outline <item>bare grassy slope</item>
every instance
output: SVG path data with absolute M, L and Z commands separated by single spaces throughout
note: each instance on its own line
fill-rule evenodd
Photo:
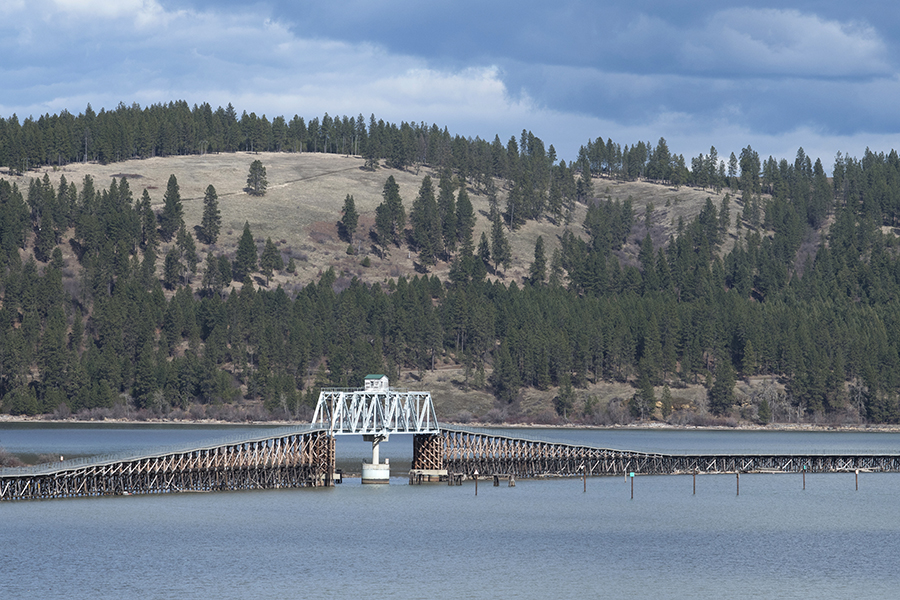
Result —
M 70 164 L 61 169 L 45 168 L 14 179 L 25 193 L 29 178 L 42 177 L 45 171 L 56 186 L 61 175 L 80 186 L 84 175 L 92 175 L 97 189 L 107 187 L 112 177 L 127 175 L 136 199 L 146 187 L 156 207 L 161 207 L 169 174 L 174 174 L 179 182 L 188 228 L 200 224 L 204 191 L 210 183 L 217 189 L 222 217 L 222 233 L 214 252 L 233 254 L 245 220 L 260 244 L 269 236 L 278 244 L 286 260 L 293 255 L 298 267 L 297 275 L 278 274 L 274 283 L 292 287 L 305 284 L 327 268 L 372 282 L 391 277 L 415 274 L 415 256 L 405 248 L 392 250 L 384 260 L 371 252 L 368 235 L 386 178 L 393 174 L 400 187 L 401 195 L 408 212 L 426 173 L 436 177 L 428 168 L 416 173 L 383 168 L 373 172 L 362 170 L 363 159 L 332 154 L 238 153 L 144 159 L 110 164 Z M 632 197 L 638 226 L 623 256 L 636 253 L 636 246 L 645 233 L 643 215 L 648 202 L 654 205 L 651 231 L 658 246 L 674 230 L 679 216 L 688 221 L 698 214 L 708 196 L 719 206 L 723 195 L 686 187 L 678 189 L 645 182 L 617 182 L 597 178 L 593 183 L 596 197 L 621 200 Z M 513 255 L 512 266 L 503 276 L 507 281 L 523 279 L 533 258 L 533 245 L 540 234 L 544 237 L 548 258 L 558 245 L 565 226 L 548 221 L 529 222 L 509 235 Z M 352 194 L 361 217 L 357 237 L 365 242 L 360 257 L 346 254 L 347 244 L 338 239 L 336 225 L 346 194 Z M 268 191 L 263 197 L 253 197 L 244 192 L 250 162 L 259 158 L 267 169 Z M 487 198 L 470 188 L 470 196 L 478 217 L 475 234 L 476 244 L 482 231 L 489 233 Z M 576 234 L 581 234 L 586 206 L 579 205 L 570 226 Z M 440 277 L 446 277 L 450 264 L 440 263 L 431 270 Z M 360 267 L 360 258 L 369 253 L 372 267 Z M 732 200 L 732 222 L 739 209 Z M 198 247 L 205 254 L 206 246 Z

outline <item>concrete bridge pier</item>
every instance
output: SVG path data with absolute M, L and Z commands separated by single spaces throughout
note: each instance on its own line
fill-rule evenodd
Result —
M 362 462 L 362 484 L 385 484 L 389 483 L 390 472 L 389 459 L 386 459 L 383 464 L 379 462 L 379 443 L 388 441 L 388 435 L 364 435 L 363 440 L 372 442 L 372 463 Z

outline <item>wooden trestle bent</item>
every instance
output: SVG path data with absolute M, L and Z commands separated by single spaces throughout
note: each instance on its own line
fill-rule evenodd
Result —
M 20 500 L 121 495 L 331 486 L 335 463 L 335 439 L 325 431 L 308 431 L 258 440 L 232 443 L 215 447 L 126 460 L 63 468 L 50 472 L 32 474 L 0 473 L 0 500 Z

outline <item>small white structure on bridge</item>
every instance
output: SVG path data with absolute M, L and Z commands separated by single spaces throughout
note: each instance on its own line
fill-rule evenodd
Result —
M 387 441 L 391 433 L 436 434 L 440 432 L 430 392 L 409 391 L 390 388 L 388 376 L 379 374 L 365 376 L 363 389 L 325 389 L 321 390 L 313 418 L 312 424 L 326 426 L 331 435 L 363 435 L 364 440 L 373 442 L 372 463 L 362 463 L 362 483 L 387 483 L 389 479 L 389 462 L 380 463 L 378 445 L 383 441 Z

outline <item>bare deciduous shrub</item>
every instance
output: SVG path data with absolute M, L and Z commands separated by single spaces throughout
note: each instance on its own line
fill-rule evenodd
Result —
M 496 424 L 502 423 L 508 421 L 508 412 L 504 409 L 493 408 L 487 412 L 484 416 L 484 420 L 489 423 Z
M 459 423 L 469 423 L 475 417 L 470 411 L 466 410 L 461 410 L 454 416 L 449 420 Z
M 0 448 L 0 467 L 20 467 L 25 465 L 19 458 L 5 450 L 4 448 Z

